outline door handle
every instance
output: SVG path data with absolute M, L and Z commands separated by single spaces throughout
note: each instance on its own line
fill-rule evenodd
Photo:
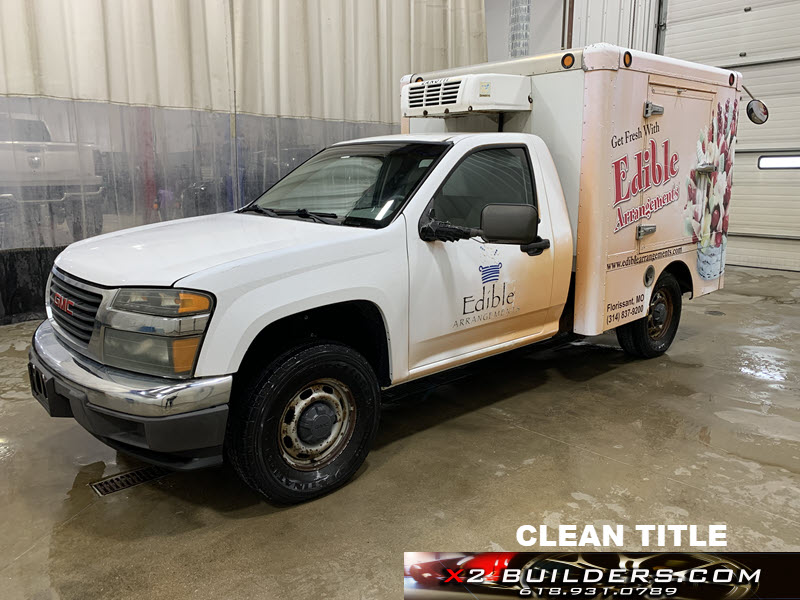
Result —
M 646 236 L 652 234 L 656 232 L 657 226 L 655 225 L 639 225 L 637 227 L 636 240 L 641 239 Z
M 654 115 L 660 115 L 664 114 L 664 106 L 657 105 L 650 101 L 646 101 L 644 104 L 644 109 L 643 114 L 644 118 L 648 118 Z
M 520 248 L 522 252 L 526 252 L 530 256 L 536 256 L 542 254 L 544 250 L 550 248 L 550 239 L 543 239 L 537 236 L 537 238 L 534 242 L 527 244 L 521 245 Z

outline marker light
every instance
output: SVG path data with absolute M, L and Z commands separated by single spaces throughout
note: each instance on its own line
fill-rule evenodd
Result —
M 187 374 L 191 372 L 193 368 L 200 344 L 201 337 L 195 337 L 179 338 L 172 340 L 172 366 L 173 370 L 176 375 Z
M 179 292 L 179 300 L 180 304 L 178 310 L 179 314 L 195 313 L 208 312 L 211 307 L 211 300 L 207 295 L 190 292 Z
M 623 56 L 623 63 L 625 67 L 630 67 L 632 63 L 632 55 L 630 51 L 626 51 Z
M 571 68 L 574 64 L 575 60 L 573 54 L 567 53 L 562 57 L 561 62 L 561 66 L 566 69 Z

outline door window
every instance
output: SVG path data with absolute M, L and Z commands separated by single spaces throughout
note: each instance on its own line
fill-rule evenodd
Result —
M 446 221 L 456 225 L 473 228 L 480 227 L 481 212 L 486 205 L 495 203 L 535 205 L 531 173 L 526 151 L 522 148 L 493 148 L 476 151 L 468 156 L 457 165 L 433 198 L 434 218 L 440 221 Z

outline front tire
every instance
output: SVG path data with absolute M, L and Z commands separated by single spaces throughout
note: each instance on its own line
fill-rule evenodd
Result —
M 682 305 L 682 296 L 680 285 L 675 277 L 670 272 L 664 272 L 659 278 L 653 289 L 647 316 L 643 318 L 621 326 L 616 329 L 617 338 L 624 351 L 633 356 L 641 358 L 652 358 L 662 355 L 671 345 L 676 335 L 680 320 Z
M 235 471 L 250 487 L 268 499 L 283 504 L 299 503 L 324 494 L 346 483 L 363 463 L 377 432 L 380 412 L 380 389 L 374 371 L 364 357 L 351 348 L 337 343 L 318 342 L 291 350 L 272 362 L 260 376 L 256 376 L 240 398 L 233 399 L 226 438 L 226 454 Z

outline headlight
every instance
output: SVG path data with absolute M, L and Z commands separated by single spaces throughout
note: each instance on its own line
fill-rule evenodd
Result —
M 120 310 L 160 316 L 184 316 L 202 313 L 210 312 L 212 305 L 212 299 L 209 295 L 194 291 L 171 289 L 140 289 L 126 288 L 119 291 L 113 301 L 112 307 Z
M 103 362 L 107 365 L 131 371 L 159 376 L 184 378 L 192 376 L 203 336 L 213 305 L 213 298 L 208 294 L 194 291 L 169 289 L 141 289 L 125 288 L 118 291 L 111 304 L 104 331 L 103 344 Z
M 104 337 L 104 364 L 131 371 L 169 377 L 187 377 L 191 375 L 200 345 L 201 336 L 183 337 L 167 337 L 110 329 L 106 329 Z

